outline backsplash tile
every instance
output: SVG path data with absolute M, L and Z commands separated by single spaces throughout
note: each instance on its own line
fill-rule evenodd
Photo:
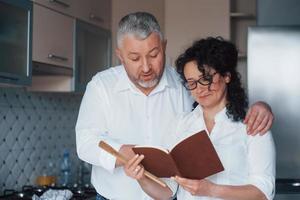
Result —
M 69 150 L 72 164 L 71 175 L 71 180 L 73 183 L 77 182 L 77 172 L 80 162 L 77 156 L 75 146 L 75 125 L 82 96 L 80 95 L 68 93 L 38 93 L 28 92 L 21 88 L 0 88 L 0 195 L 6 189 L 15 189 L 20 190 L 23 185 L 31 185 L 35 184 L 36 177 L 44 174 L 60 176 L 60 165 L 64 148 Z M 86 183 L 90 177 L 85 177 Z

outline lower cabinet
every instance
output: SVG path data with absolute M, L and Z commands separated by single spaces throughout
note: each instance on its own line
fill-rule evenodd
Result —
M 300 194 L 276 194 L 274 200 L 299 200 L 300 198 Z

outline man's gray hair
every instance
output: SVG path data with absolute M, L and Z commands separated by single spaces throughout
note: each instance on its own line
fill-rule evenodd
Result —
M 163 40 L 163 35 L 160 28 L 159 24 L 155 17 L 151 14 L 146 12 L 135 12 L 137 13 L 132 13 L 125 16 L 120 20 L 117 35 L 117 41 L 118 47 L 120 47 L 122 40 L 125 35 L 132 35 L 137 38 L 142 40 L 147 38 L 150 34 L 154 32 L 158 34 L 161 40 Z

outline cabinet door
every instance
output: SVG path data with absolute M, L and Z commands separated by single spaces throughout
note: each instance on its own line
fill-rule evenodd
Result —
M 34 5 L 33 18 L 33 61 L 71 68 L 73 67 L 73 23 L 74 23 L 73 19 L 69 17 L 53 11 L 44 7 L 38 5 Z
M 74 8 L 74 12 L 72 15 L 89 23 L 91 23 L 106 29 L 110 30 L 111 28 L 111 0 L 84 0 L 86 1 L 78 0 L 73 0 Z
M 76 49 L 75 78 L 75 91 L 84 91 L 86 85 L 97 72 L 101 71 L 110 67 L 111 61 L 111 37 L 110 32 L 100 27 L 77 20 L 76 23 Z
M 31 81 L 31 46 L 32 24 L 32 3 L 25 1 L 18 1 L 0 0 L 0 82 L 3 83 L 15 84 L 24 85 L 29 85 Z
M 66 14 L 71 15 L 73 7 L 73 1 L 71 0 L 31 0 L 36 3 L 44 6 L 49 8 Z M 83 1 L 84 3 L 84 0 L 80 0 Z

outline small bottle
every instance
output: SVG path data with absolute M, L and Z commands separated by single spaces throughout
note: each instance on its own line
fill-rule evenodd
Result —
M 67 186 L 69 185 L 70 177 L 71 165 L 69 155 L 69 153 L 66 149 L 64 152 L 62 161 L 61 166 L 61 185 L 63 186 Z
M 83 179 L 82 166 L 82 162 L 84 161 L 80 161 L 80 164 L 78 165 L 77 176 L 77 182 L 79 185 L 80 186 L 84 185 L 83 184 Z

